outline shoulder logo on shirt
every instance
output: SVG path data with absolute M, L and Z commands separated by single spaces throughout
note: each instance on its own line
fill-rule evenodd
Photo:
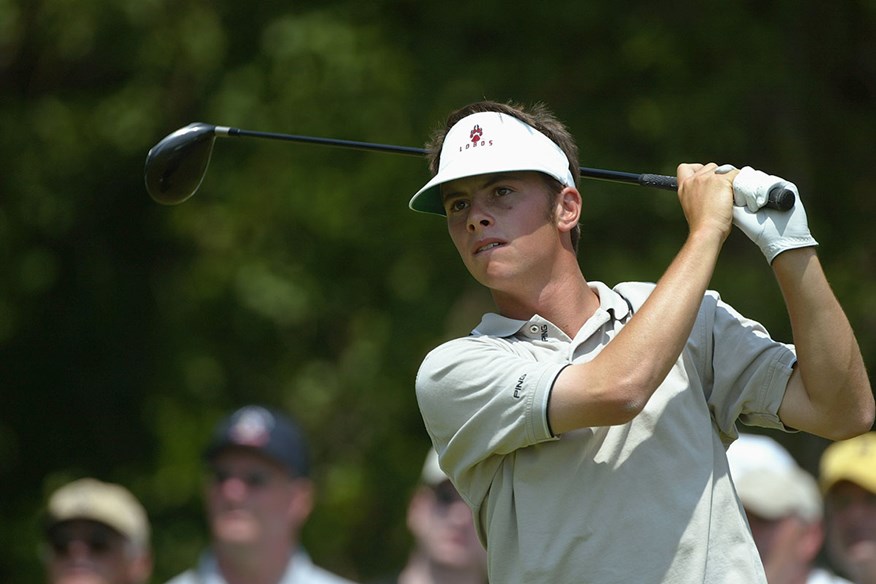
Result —
M 520 399 L 523 389 L 523 383 L 526 378 L 527 374 L 522 374 L 517 382 L 512 396 L 516 399 Z

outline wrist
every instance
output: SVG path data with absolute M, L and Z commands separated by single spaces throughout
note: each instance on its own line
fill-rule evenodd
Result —
M 783 263 L 805 260 L 815 255 L 815 247 L 819 244 L 810 236 L 803 238 L 786 238 L 776 241 L 770 242 L 762 247 L 762 251 L 770 265 L 774 265 L 779 258 L 784 257 Z
M 698 247 L 714 248 L 719 251 L 729 234 L 729 229 L 717 224 L 713 225 L 703 225 L 689 232 L 688 238 L 688 242 Z
M 784 250 L 773 258 L 771 265 L 774 271 L 781 274 L 792 273 L 799 273 L 807 268 L 817 256 L 815 247 L 802 247 Z

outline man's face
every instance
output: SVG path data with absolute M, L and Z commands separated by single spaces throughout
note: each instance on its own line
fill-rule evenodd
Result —
M 869 573 L 876 574 L 876 495 L 853 483 L 846 481 L 842 481 L 831 488 L 826 497 L 827 515 L 827 536 L 828 550 L 832 561 L 849 574 L 857 574 L 865 570 Z
M 775 519 L 766 519 L 746 509 L 747 515 L 753 538 L 768 575 L 792 566 L 809 566 L 819 551 L 823 542 L 823 532 L 821 522 L 817 520 L 808 521 L 793 514 Z
M 72 520 L 54 526 L 48 534 L 47 567 L 48 581 L 52 584 L 131 584 L 144 581 L 148 575 L 143 573 L 144 559 L 136 555 L 131 547 L 119 533 L 100 523 L 83 520 Z
M 242 547 L 257 546 L 267 541 L 290 540 L 295 537 L 312 509 L 312 492 L 310 480 L 292 477 L 283 467 L 253 452 L 241 449 L 229 449 L 217 456 L 211 464 L 206 489 L 206 504 L 208 517 L 214 541 L 219 549 L 223 546 Z
M 408 523 L 421 551 L 427 555 L 431 561 L 449 570 L 472 570 L 486 573 L 486 552 L 477 537 L 471 512 L 450 481 L 445 481 L 435 487 L 420 489 L 413 498 L 409 510 Z
M 780 519 L 767 519 L 759 516 L 749 511 L 746 511 L 748 520 L 754 541 L 763 561 L 768 559 L 774 546 L 775 541 L 780 538 L 781 533 L 795 524 L 796 518 L 792 516 Z
M 514 291 L 515 276 L 525 275 L 531 281 L 535 269 L 551 269 L 545 259 L 560 242 L 560 236 L 552 219 L 545 180 L 536 172 L 513 172 L 473 176 L 448 182 L 441 188 L 450 236 L 465 265 L 474 278 L 484 286 L 501 292 L 507 285 L 509 291 Z

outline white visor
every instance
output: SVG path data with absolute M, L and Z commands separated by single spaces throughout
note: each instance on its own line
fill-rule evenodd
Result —
M 565 186 L 574 186 L 574 181 L 568 159 L 560 147 L 540 132 L 515 117 L 497 112 L 481 112 L 467 116 L 455 124 L 447 133 L 442 147 L 438 173 L 410 199 L 409 207 L 416 211 L 445 215 L 440 189 L 441 184 L 464 177 L 502 172 L 535 171 L 544 173 L 556 179 Z

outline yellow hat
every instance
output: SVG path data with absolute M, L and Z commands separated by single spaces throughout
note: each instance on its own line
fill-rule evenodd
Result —
M 50 528 L 58 523 L 80 519 L 94 521 L 107 525 L 135 544 L 148 547 L 150 530 L 146 511 L 136 498 L 125 488 L 115 484 L 105 483 L 92 478 L 83 478 L 64 485 L 53 493 L 48 502 L 46 527 Z
M 825 450 L 821 458 L 819 482 L 822 492 L 826 493 L 837 483 L 844 480 L 852 482 L 871 492 L 876 494 L 876 432 L 870 432 L 851 439 L 833 443 Z

